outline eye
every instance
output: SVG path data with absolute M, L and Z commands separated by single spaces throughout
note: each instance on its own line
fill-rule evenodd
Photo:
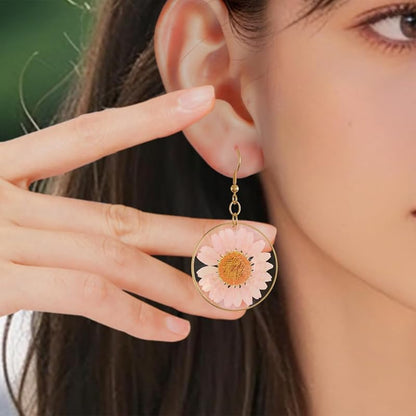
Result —
M 365 13 L 366 17 L 352 27 L 359 27 L 361 33 L 377 44 L 390 48 L 399 50 L 416 48 L 416 3 L 406 3 L 387 6 L 375 10 L 375 12 Z
M 374 31 L 386 38 L 397 41 L 403 41 L 416 40 L 416 14 L 411 14 L 407 15 L 400 15 L 395 17 L 391 17 L 383 19 L 370 26 Z

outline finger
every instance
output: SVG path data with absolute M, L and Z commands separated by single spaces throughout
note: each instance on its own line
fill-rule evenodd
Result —
M 33 266 L 13 265 L 5 278 L 12 303 L 20 309 L 25 309 L 56 313 L 60 313 L 84 316 L 97 322 L 139 338 L 147 340 L 177 341 L 185 337 L 171 332 L 166 325 L 166 318 L 173 316 L 133 297 L 99 275 L 74 270 L 47 268 Z
M 1 157 L 0 170 L 0 176 L 14 183 L 25 181 L 29 184 L 36 180 L 64 173 L 126 148 L 146 142 L 156 138 L 168 136 L 183 129 L 201 118 L 214 108 L 214 90 L 212 86 L 205 86 L 196 88 L 176 91 L 139 103 L 120 108 L 115 108 L 84 114 L 75 118 L 17 138 L 1 143 L 0 153 Z M 192 111 L 183 107 L 180 103 L 184 102 L 184 98 L 195 92 L 205 94 L 203 103 Z
M 149 254 L 156 255 L 192 256 L 197 242 L 210 229 L 215 226 L 231 220 L 211 219 L 205 219 L 150 213 L 120 204 L 110 204 L 31 192 L 31 194 L 11 184 L 0 185 L 0 193 L 8 200 L 0 208 L 4 216 L 8 217 L 18 224 L 25 227 L 78 232 L 110 236 L 139 249 Z M 276 227 L 270 224 L 251 221 L 243 221 L 238 221 L 255 227 L 265 234 L 272 245 L 276 235 Z
M 71 269 L 92 273 L 106 277 L 116 286 L 189 314 L 219 319 L 236 319 L 242 316 L 241 311 L 225 311 L 218 308 L 205 301 L 196 288 L 192 279 L 189 275 L 175 268 L 132 247 L 111 238 L 79 233 L 50 231 L 46 230 L 24 229 L 20 227 L 1 228 L 1 241 L 8 241 L 7 245 L 0 247 L 2 257 L 18 264 L 45 267 Z

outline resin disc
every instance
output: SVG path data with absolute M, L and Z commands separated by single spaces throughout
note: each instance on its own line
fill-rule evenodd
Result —
M 253 226 L 243 223 L 239 219 L 237 227 L 231 221 L 215 226 L 203 236 L 197 245 L 191 261 L 191 269 L 193 281 L 201 294 L 208 302 L 222 309 L 231 310 L 238 310 L 249 309 L 256 306 L 268 296 L 276 281 L 278 269 L 277 257 L 273 246 L 264 234 Z

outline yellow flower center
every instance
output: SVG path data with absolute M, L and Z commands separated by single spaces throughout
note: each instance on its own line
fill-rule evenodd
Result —
M 218 268 L 219 275 L 222 280 L 229 285 L 239 285 L 243 283 L 250 277 L 251 271 L 251 264 L 244 254 L 237 251 L 233 251 L 228 253 L 219 261 Z

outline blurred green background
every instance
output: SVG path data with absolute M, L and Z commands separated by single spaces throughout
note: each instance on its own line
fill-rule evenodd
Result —
M 40 128 L 46 127 L 57 106 L 69 87 L 69 81 L 77 75 L 77 63 L 80 48 L 86 43 L 94 5 L 92 1 L 70 0 L 0 0 L 0 124 L 1 128 L 0 142 L 25 134 L 24 127 L 29 131 L 35 130 L 29 118 L 25 114 L 19 90 L 19 80 L 21 86 L 23 101 L 31 115 Z

